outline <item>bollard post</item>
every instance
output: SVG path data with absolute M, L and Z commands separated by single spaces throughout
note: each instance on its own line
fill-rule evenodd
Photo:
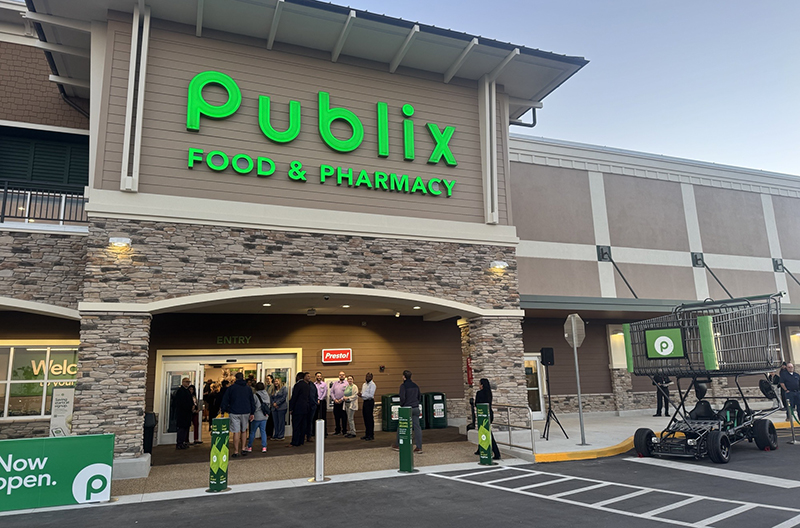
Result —
M 791 404 L 791 403 L 786 402 L 788 403 L 789 413 L 790 418 L 789 420 L 792 438 L 793 439 L 787 443 L 791 444 L 796 444 L 797 442 L 795 438 L 794 423 L 795 418 L 794 411 L 794 410 Z
M 412 418 L 412 409 L 409 407 L 399 407 L 398 437 L 399 459 L 399 472 L 404 473 L 411 473 L 415 472 L 413 465 Z
M 212 423 L 210 463 L 209 486 L 208 492 L 216 492 L 229 491 L 228 483 L 229 437 L 229 418 L 214 418 Z
M 493 461 L 492 456 L 491 425 L 489 408 L 489 404 L 486 403 L 476 404 L 477 412 L 479 446 L 479 465 L 496 465 Z
M 325 421 L 320 419 L 315 421 L 315 476 L 307 481 L 312 482 L 323 482 L 331 479 L 324 477 L 324 452 L 325 430 Z

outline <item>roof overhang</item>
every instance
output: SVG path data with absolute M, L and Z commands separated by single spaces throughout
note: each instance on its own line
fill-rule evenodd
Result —
M 151 0 L 139 3 L 150 7 L 152 18 L 193 26 L 198 37 L 210 30 L 263 39 L 265 49 L 271 49 L 274 42 L 331 53 L 331 60 L 348 57 L 385 64 L 387 71 L 401 73 L 415 70 L 440 75 L 443 83 L 456 78 L 475 81 L 494 72 L 497 82 L 512 99 L 510 114 L 513 119 L 535 106 L 588 62 L 581 57 L 566 56 L 513 44 L 314 0 Z M 131 0 L 83 0 L 79 2 L 53 2 L 49 0 L 26 0 L 29 9 L 40 15 L 55 17 L 49 21 L 35 20 L 40 39 L 51 44 L 89 50 L 90 34 L 80 29 L 82 23 L 107 20 L 108 10 L 132 13 L 134 4 Z M 88 90 L 79 81 L 88 82 L 90 70 L 88 58 L 54 51 L 52 55 L 58 77 L 76 80 L 72 85 L 64 85 L 70 95 L 88 97 Z M 74 21 L 73 27 L 63 21 Z

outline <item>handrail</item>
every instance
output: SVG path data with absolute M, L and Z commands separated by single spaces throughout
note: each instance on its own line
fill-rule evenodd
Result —
M 530 446 L 531 453 L 535 458 L 535 434 L 532 414 L 528 406 L 514 405 L 509 404 L 493 403 L 494 408 L 502 407 L 506 409 L 507 422 L 505 423 L 494 421 L 492 425 L 496 425 L 508 428 L 508 442 L 504 442 L 498 441 L 496 437 L 494 441 L 498 444 L 521 449 L 527 449 L 529 446 L 523 445 L 515 444 L 513 440 L 512 429 L 530 430 L 531 443 Z M 515 425 L 511 423 L 511 409 L 525 409 L 528 420 L 528 426 Z
M 0 190 L 2 194 L 0 209 L 0 223 L 5 223 L 8 219 L 21 221 L 26 223 L 38 221 L 56 222 L 60 225 L 69 224 L 87 224 L 88 220 L 85 210 L 85 196 L 81 193 L 50 190 L 38 190 L 31 188 L 11 187 L 9 181 L 4 181 Z

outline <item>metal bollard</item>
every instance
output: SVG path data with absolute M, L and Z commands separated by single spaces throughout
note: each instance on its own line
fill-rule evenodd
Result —
M 793 439 L 787 443 L 791 444 L 798 444 L 795 438 L 794 423 L 795 417 L 794 410 L 791 404 L 789 402 L 788 406 L 790 419 L 789 420 L 792 438 Z
M 325 431 L 325 420 L 316 420 L 315 425 L 315 477 L 307 480 L 310 482 L 323 482 L 331 479 L 324 477 L 324 453 Z

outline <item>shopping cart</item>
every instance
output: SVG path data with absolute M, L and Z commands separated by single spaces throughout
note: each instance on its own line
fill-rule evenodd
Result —
M 679 305 L 669 315 L 624 325 L 628 372 L 649 377 L 658 390 L 663 390 L 654 377 L 676 377 L 679 403 L 670 402 L 675 410 L 669 423 L 659 437 L 646 428 L 637 430 L 633 440 L 639 456 L 666 455 L 700 458 L 708 455 L 714 462 L 725 463 L 730 459 L 730 447 L 743 440 L 754 441 L 761 450 L 777 449 L 777 433 L 768 416 L 780 409 L 781 405 L 766 375 L 778 369 L 783 361 L 780 330 L 780 300 L 784 293 L 761 296 Z M 734 377 L 742 401 L 728 398 L 719 410 L 714 410 L 710 402 L 705 398 L 708 386 L 716 377 Z M 755 411 L 751 409 L 739 382 L 740 375 L 766 374 L 758 386 L 766 398 L 774 400 L 771 409 Z M 685 403 L 693 388 L 698 401 L 691 411 L 687 411 Z M 680 379 L 692 379 L 686 392 L 681 389 Z

